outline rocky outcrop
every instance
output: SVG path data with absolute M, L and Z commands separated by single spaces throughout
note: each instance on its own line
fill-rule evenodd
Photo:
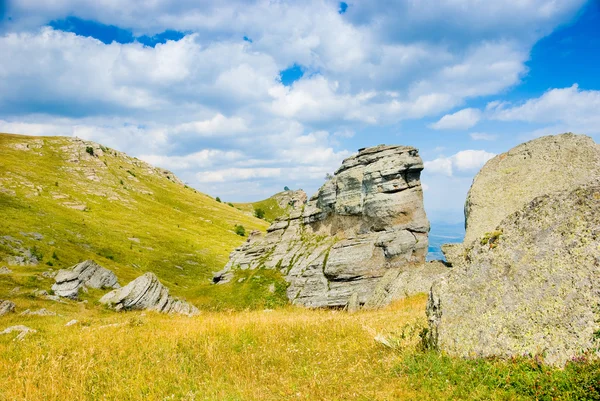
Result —
M 196 315 L 200 312 L 196 307 L 182 300 L 177 299 L 169 295 L 169 290 L 163 285 L 153 273 L 146 273 L 124 286 L 105 295 L 100 299 L 100 303 L 104 304 L 118 311 L 123 310 L 150 310 L 165 313 L 171 313 L 182 314 L 190 316 Z
M 493 231 L 500 222 L 509 215 L 519 210 L 536 197 L 559 191 L 565 191 L 595 180 L 600 176 L 600 147 L 590 137 L 568 133 L 559 135 L 542 137 L 520 145 L 490 160 L 476 176 L 468 195 L 465 206 L 466 233 L 463 245 L 467 246 L 489 232 Z M 463 248 L 459 245 L 452 245 L 443 248 L 447 261 L 454 264 L 460 263 L 460 257 L 463 253 Z
M 90 259 L 74 266 L 69 270 L 60 270 L 57 274 L 55 278 L 56 283 L 51 287 L 55 294 L 59 296 L 74 299 L 78 299 L 79 290 L 83 288 L 93 288 L 97 289 L 112 288 L 120 288 L 117 278 L 113 272 L 100 266 Z
M 2 316 L 10 313 L 14 313 L 16 309 L 16 305 L 12 301 L 6 300 L 0 300 L 0 316 Z
M 429 224 L 423 206 L 423 195 L 420 179 L 423 164 L 417 150 L 411 147 L 383 145 L 360 150 L 358 154 L 345 160 L 333 177 L 325 183 L 303 208 L 275 221 L 264 236 L 255 233 L 246 243 L 231 254 L 229 263 L 213 277 L 216 284 L 230 281 L 236 269 L 279 269 L 289 283 L 287 294 L 292 303 L 312 307 L 345 307 L 352 297 L 358 305 L 364 305 L 384 277 L 398 277 L 400 273 L 423 266 L 428 248 Z
M 451 355 L 469 357 L 537 355 L 543 357 L 548 364 L 561 365 L 584 352 L 598 353 L 600 348 L 600 210 L 600 186 L 595 184 L 580 187 L 575 190 L 538 197 L 502 221 L 495 230 L 482 236 L 464 250 L 464 262 L 433 285 L 427 307 L 429 322 L 429 343 Z

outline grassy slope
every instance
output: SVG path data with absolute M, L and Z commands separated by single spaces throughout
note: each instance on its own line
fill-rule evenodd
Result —
M 277 198 L 283 196 L 284 192 L 276 194 L 271 197 L 264 200 L 259 201 L 250 203 L 234 203 L 235 207 L 247 213 L 248 214 L 253 215 L 255 210 L 261 208 L 265 213 L 265 220 L 271 222 L 287 213 L 286 209 L 280 207 Z
M 238 299 L 231 293 L 256 294 L 248 284 L 216 287 L 210 284 L 211 274 L 224 266 L 232 249 L 245 240 L 232 231 L 236 224 L 242 224 L 249 230 L 256 229 L 265 230 L 268 224 L 183 185 L 170 174 L 155 170 L 145 163 L 112 150 L 103 151 L 96 144 L 95 157 L 86 153 L 87 144 L 60 137 L 30 137 L 0 134 L 0 237 L 8 235 L 22 242 L 25 249 L 34 249 L 44 257 L 38 266 L 9 266 L 16 273 L 8 276 L 0 275 L 0 293 L 9 291 L 16 286 L 49 289 L 53 281 L 31 276 L 51 268 L 46 263 L 53 264 L 52 269 L 64 268 L 86 259 L 93 259 L 115 272 L 123 285 L 148 270 L 156 273 L 173 294 L 184 297 L 200 306 L 244 307 L 255 300 L 243 299 L 236 305 Z M 0 245 L 0 267 L 13 252 L 10 247 Z M 65 203 L 88 205 L 86 212 L 66 207 Z M 41 233 L 44 239 L 36 240 L 26 233 Z
M 12 340 L 13 335 L 0 336 L 0 399 L 55 400 L 73 399 L 90 400 L 398 400 L 543 400 L 598 399 L 600 388 L 600 364 L 573 363 L 564 370 L 541 367 L 535 361 L 463 360 L 443 357 L 435 353 L 418 351 L 419 333 L 426 323 L 424 314 L 425 296 L 417 296 L 400 302 L 384 310 L 359 313 L 352 315 L 337 311 L 309 310 L 288 307 L 270 312 L 254 311 L 227 313 L 206 312 L 194 319 L 136 312 L 98 315 L 97 311 L 83 309 L 76 311 L 79 324 L 65 328 L 72 315 L 49 317 L 5 317 L 4 324 L 26 324 L 39 330 L 21 342 Z M 390 342 L 391 349 L 374 340 L 376 336 Z

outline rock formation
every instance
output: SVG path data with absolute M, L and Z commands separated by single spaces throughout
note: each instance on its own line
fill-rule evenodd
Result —
M 7 300 L 0 300 L 0 316 L 2 316 L 10 313 L 14 313 L 16 309 L 16 305 L 11 301 Z
M 169 295 L 169 290 L 161 284 L 157 277 L 152 273 L 146 273 L 125 286 L 110 292 L 105 295 L 100 299 L 100 303 L 105 304 L 118 311 L 123 310 L 150 310 L 165 313 L 176 313 L 191 316 L 199 314 L 199 310 L 194 306 L 184 301 L 175 298 Z
M 467 198 L 465 206 L 466 234 L 463 244 L 467 246 L 489 232 L 493 231 L 504 218 L 520 209 L 536 197 L 558 191 L 571 189 L 600 177 L 600 147 L 590 137 L 568 133 L 559 135 L 542 137 L 520 145 L 490 160 L 476 176 Z M 452 264 L 458 263 L 463 251 L 463 245 L 448 245 L 442 248 L 447 259 Z
M 260 233 L 252 235 L 245 244 L 230 255 L 230 260 L 223 270 L 215 274 L 214 283 L 225 283 L 232 279 L 235 269 L 279 269 L 289 283 L 287 294 L 292 303 L 312 307 L 345 307 L 353 296 L 359 306 L 368 303 L 382 279 L 393 281 L 403 272 L 423 266 L 428 248 L 429 224 L 423 206 L 423 195 L 420 179 L 423 164 L 417 150 L 411 147 L 381 145 L 373 148 L 361 149 L 358 154 L 345 160 L 333 177 L 325 183 L 303 208 L 275 221 L 264 237 Z M 392 297 L 383 297 L 387 303 Z
M 84 287 L 97 289 L 110 288 L 119 288 L 118 280 L 113 272 L 100 266 L 90 259 L 74 266 L 71 270 L 60 270 L 55 278 L 56 283 L 51 287 L 56 295 L 73 299 L 77 299 L 79 290 Z
M 471 357 L 541 355 L 548 364 L 560 365 L 583 352 L 599 353 L 600 347 L 600 225 L 600 186 L 595 184 L 564 192 L 551 194 L 536 198 L 519 211 L 503 220 L 494 232 L 486 234 L 465 250 L 465 262 L 432 286 L 427 308 L 430 326 L 429 343 L 452 355 Z

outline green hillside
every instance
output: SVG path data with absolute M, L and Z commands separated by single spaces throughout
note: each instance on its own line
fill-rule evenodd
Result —
M 263 295 L 263 291 L 256 287 L 274 272 L 265 272 L 259 280 L 249 280 L 245 283 L 226 286 L 211 286 L 212 272 L 220 270 L 225 264 L 231 251 L 246 240 L 233 232 L 235 225 L 243 225 L 247 232 L 266 229 L 268 224 L 186 186 L 171 173 L 116 151 L 91 142 L 65 137 L 35 137 L 0 134 L 0 267 L 8 266 L 15 274 L 0 275 L 0 293 L 6 293 L 15 287 L 49 289 L 53 281 L 40 275 L 45 271 L 69 267 L 82 260 L 91 259 L 114 271 L 123 285 L 147 271 L 154 272 L 174 295 L 184 297 L 200 307 L 246 307 Z
M 254 215 L 256 210 L 261 209 L 264 213 L 264 220 L 271 222 L 278 218 L 287 214 L 292 209 L 288 206 L 285 206 L 290 198 L 293 191 L 283 191 L 263 200 L 249 203 L 232 203 L 235 207 L 245 212 L 249 215 Z

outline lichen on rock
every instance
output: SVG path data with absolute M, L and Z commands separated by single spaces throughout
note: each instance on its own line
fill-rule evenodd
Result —
M 600 356 L 600 187 L 597 183 L 582 186 L 570 191 L 548 194 L 537 198 L 503 220 L 493 232 L 484 235 L 464 250 L 464 260 L 453 271 L 436 282 L 431 289 L 427 307 L 429 326 L 428 340 L 429 344 L 451 355 L 466 357 L 480 357 L 499 356 L 511 357 L 529 355 L 542 357 L 546 363 L 560 366 L 583 353 L 591 353 Z

